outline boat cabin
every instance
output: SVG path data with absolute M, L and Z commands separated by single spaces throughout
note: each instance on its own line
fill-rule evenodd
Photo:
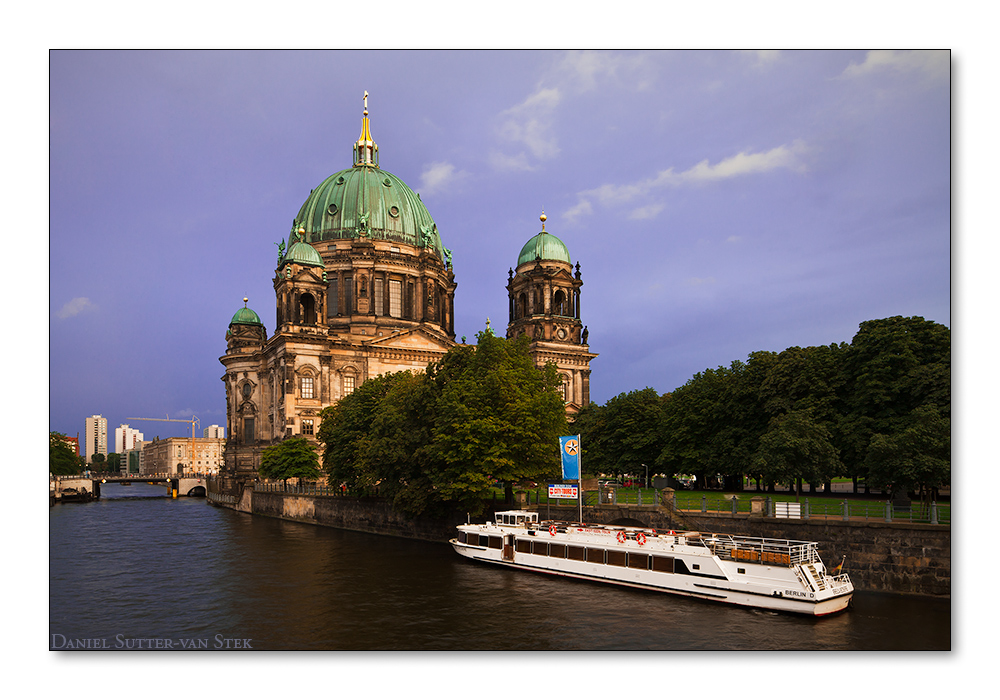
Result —
M 539 516 L 537 512 L 523 511 L 513 511 L 495 512 L 496 525 L 519 526 L 523 526 L 536 525 L 539 520 Z

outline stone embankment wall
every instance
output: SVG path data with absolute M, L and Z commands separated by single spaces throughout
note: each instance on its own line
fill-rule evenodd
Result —
M 456 514 L 446 518 L 409 518 L 393 510 L 388 502 L 380 499 L 305 495 L 270 492 L 257 492 L 247 489 L 240 496 L 209 491 L 210 502 L 244 512 L 311 524 L 369 533 L 443 542 L 455 536 L 455 526 L 467 521 L 465 515 Z
M 950 596 L 950 526 L 814 519 L 790 520 L 743 514 L 737 516 L 684 513 L 685 527 L 693 526 L 703 532 L 798 540 L 818 541 L 823 562 L 832 567 L 846 554 L 845 570 L 859 590 L 941 596 Z M 411 519 L 393 511 L 388 502 L 377 499 L 303 495 L 245 490 L 242 494 L 209 488 L 209 502 L 253 514 L 312 524 L 364 532 L 443 542 L 454 536 L 456 525 L 466 522 L 465 513 L 439 519 L 423 518 Z M 677 521 L 666 508 L 655 506 L 627 507 L 585 509 L 584 518 L 587 522 L 644 524 L 660 529 L 679 529 Z M 539 509 L 543 518 L 575 520 L 579 517 L 575 508 L 543 508 Z
M 951 567 L 950 526 L 877 521 L 844 520 L 837 518 L 786 519 L 746 514 L 712 514 L 684 511 L 679 514 L 664 507 L 640 506 L 617 506 L 612 508 L 584 509 L 584 520 L 609 524 L 642 524 L 659 529 L 692 529 L 707 533 L 719 533 L 818 542 L 821 556 L 828 566 L 833 567 L 846 555 L 844 571 L 849 574 L 857 589 L 864 590 L 950 597 L 950 571 Z M 551 518 L 575 520 L 579 517 L 574 508 L 551 508 Z M 547 518 L 544 505 L 539 511 Z

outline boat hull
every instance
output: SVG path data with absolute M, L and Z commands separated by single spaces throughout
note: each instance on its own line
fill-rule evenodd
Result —
M 813 616 L 824 616 L 841 612 L 850 605 L 854 589 L 850 583 L 825 590 L 813 591 L 803 583 L 806 572 L 797 573 L 793 567 L 771 566 L 753 564 L 724 562 L 715 557 L 684 556 L 680 551 L 670 551 L 671 556 L 689 564 L 683 570 L 698 569 L 705 573 L 682 573 L 635 569 L 625 566 L 550 557 L 464 543 L 455 538 L 449 541 L 458 554 L 477 561 L 528 571 L 666 593 L 733 605 Z M 747 580 L 734 580 L 732 574 L 738 571 L 743 574 L 749 570 L 751 574 Z

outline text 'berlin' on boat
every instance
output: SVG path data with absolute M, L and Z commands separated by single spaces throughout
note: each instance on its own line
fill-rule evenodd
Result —
M 538 513 L 529 511 L 496 512 L 496 523 L 458 525 L 458 536 L 450 541 L 457 553 L 475 560 L 534 571 L 629 586 L 745 606 L 820 616 L 838 612 L 848 607 L 855 589 L 848 575 L 830 572 L 822 562 L 815 542 L 689 532 L 667 533 L 645 528 L 607 526 L 556 521 L 539 521 Z

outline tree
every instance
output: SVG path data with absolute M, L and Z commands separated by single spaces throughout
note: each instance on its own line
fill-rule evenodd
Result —
M 807 411 L 792 411 L 771 419 L 768 431 L 761 437 L 754 459 L 754 467 L 770 482 L 789 482 L 800 479 L 807 479 L 812 484 L 830 479 L 841 467 L 836 448 L 832 445 L 830 432 Z
M 411 515 L 438 514 L 457 508 L 479 514 L 494 483 L 503 482 L 512 497 L 512 484 L 559 474 L 558 437 L 567 432 L 560 377 L 554 366 L 536 368 L 530 356 L 527 337 L 512 341 L 498 338 L 488 331 L 479 334 L 477 346 L 456 346 L 420 375 L 405 372 L 369 379 L 335 406 L 324 410 L 319 436 L 326 446 L 323 463 L 332 480 L 357 491 L 378 485 L 380 494 L 391 498 L 396 509 Z
M 108 453 L 106 460 L 106 469 L 110 472 L 119 472 L 121 465 L 121 455 L 117 453 Z
M 609 400 L 602 408 L 588 407 L 577 415 L 574 426 L 581 436 L 584 452 L 583 463 L 591 469 L 618 474 L 629 473 L 643 475 L 642 465 L 653 467 L 662 450 L 664 441 L 662 429 L 664 398 L 654 389 L 648 388 L 620 394 Z
M 54 475 L 72 475 L 80 473 L 80 465 L 76 454 L 66 441 L 66 436 L 58 432 L 50 432 L 50 473 Z
M 318 455 L 313 445 L 305 438 L 298 437 L 287 439 L 264 450 L 261 455 L 261 464 L 259 472 L 265 478 L 286 481 L 290 478 L 309 479 L 314 479 L 320 476 Z
M 918 317 L 897 317 L 862 322 L 845 356 L 844 417 L 842 455 L 851 473 L 863 476 L 870 465 L 884 462 L 884 454 L 870 461 L 868 453 L 875 435 L 891 436 L 900 434 L 912 425 L 912 413 L 922 406 L 933 406 L 941 420 L 950 421 L 950 331 L 946 326 Z
M 891 484 L 893 492 L 920 490 L 925 496 L 939 486 L 950 483 L 950 419 L 946 417 L 933 405 L 927 404 L 916 409 L 900 423 L 900 429 L 892 434 L 877 433 L 872 437 L 867 454 L 867 464 L 870 480 L 878 484 Z
M 662 416 L 663 447 L 656 461 L 657 466 L 670 473 L 688 473 L 696 475 L 698 488 L 704 488 L 708 474 L 727 473 L 738 473 L 742 466 L 733 462 L 734 446 L 738 437 L 734 432 L 731 417 L 735 409 L 726 400 L 727 393 L 732 390 L 735 374 L 741 370 L 739 366 L 725 368 L 720 366 L 697 374 L 683 386 L 672 392 L 664 402 Z
M 513 484 L 559 475 L 560 471 L 558 437 L 569 432 L 560 390 L 561 378 L 554 365 L 536 368 L 529 351 L 530 340 L 524 335 L 514 341 L 499 338 L 488 330 L 478 334 L 475 348 L 455 348 L 439 362 L 428 367 L 427 376 L 437 394 L 427 474 L 442 499 L 470 509 L 482 506 L 484 497 L 495 480 L 504 483 L 508 499 L 513 497 Z
M 92 455 L 91 460 L 92 464 L 102 468 L 105 466 L 106 458 L 103 453 L 96 453 Z
M 841 387 L 843 383 L 843 359 L 847 351 L 847 344 L 834 344 L 827 346 L 805 347 L 790 347 L 775 357 L 759 387 L 761 408 L 768 417 L 776 417 L 792 412 L 807 412 L 809 418 L 828 430 L 831 443 L 838 451 L 843 442 L 841 430 L 844 424 Z M 817 482 L 815 473 L 809 480 L 811 489 L 815 490 L 817 483 L 824 483 L 828 489 L 831 479 L 839 474 L 829 474 L 826 481 Z M 805 477 L 800 474 L 797 479 Z

